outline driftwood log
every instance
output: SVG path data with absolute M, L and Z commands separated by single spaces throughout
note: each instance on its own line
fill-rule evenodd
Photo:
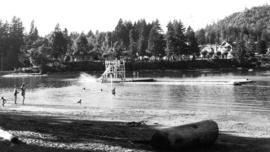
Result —
M 7 141 L 13 143 L 18 143 L 19 141 L 18 137 L 17 137 L 6 131 L 1 128 L 0 129 L 0 140 Z
M 157 149 L 164 150 L 164 149 L 177 150 L 185 149 L 202 147 L 206 148 L 211 145 L 214 144 L 218 136 L 219 132 L 218 126 L 216 122 L 211 120 L 206 120 L 200 122 L 169 128 L 158 130 L 154 133 L 150 142 L 152 146 L 153 147 Z

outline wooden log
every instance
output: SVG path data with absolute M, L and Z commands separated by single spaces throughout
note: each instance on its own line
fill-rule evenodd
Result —
M 173 150 L 179 150 L 193 148 L 204 147 L 206 148 L 211 145 L 214 144 L 218 136 L 219 132 L 218 126 L 216 122 L 211 120 L 206 120 L 200 122 L 169 128 L 158 130 L 154 133 L 152 137 L 150 142 L 152 146 L 153 147 L 157 149 L 164 150 L 164 149 Z
M 0 127 L 0 139 L 1 139 L 5 141 L 7 141 L 13 143 L 19 143 L 19 141 L 18 137 L 15 136 L 4 130 L 3 131 Z

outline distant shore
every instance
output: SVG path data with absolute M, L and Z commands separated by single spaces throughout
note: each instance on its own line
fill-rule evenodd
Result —
M 141 61 L 129 62 L 131 61 L 126 62 L 126 70 L 128 71 L 151 70 L 187 70 L 210 69 L 219 69 L 228 68 L 235 69 L 239 68 L 246 69 L 266 69 L 268 68 L 259 67 L 256 65 L 252 63 L 247 62 L 239 63 L 239 62 L 235 60 L 221 59 L 217 59 L 215 60 L 197 60 L 175 61 Z M 60 66 L 52 66 L 54 67 L 45 66 L 41 68 L 34 68 L 28 67 L 30 68 L 19 68 L 14 71 L 15 72 L 32 73 L 37 73 L 44 74 L 50 72 L 56 72 L 79 71 L 104 71 L 105 69 L 104 61 L 80 61 L 78 62 L 66 62 L 64 63 Z

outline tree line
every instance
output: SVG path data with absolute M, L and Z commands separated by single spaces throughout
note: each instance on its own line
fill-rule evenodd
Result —
M 176 20 L 170 21 L 167 25 L 166 33 L 163 31 L 158 20 L 147 22 L 143 19 L 133 22 L 120 19 L 117 24 L 114 30 L 108 32 L 90 31 L 86 33 L 70 32 L 66 28 L 62 29 L 58 23 L 51 32 L 44 36 L 40 36 L 38 30 L 33 21 L 30 27 L 30 31 L 26 33 L 21 19 L 14 16 L 10 22 L 4 22 L 0 20 L 0 60 L 1 70 L 8 70 L 19 67 L 38 66 L 43 66 L 48 65 L 52 66 L 76 59 L 82 60 L 87 56 L 91 56 L 91 60 L 99 60 L 121 58 L 127 59 L 132 61 L 144 56 L 160 58 L 165 56 L 170 57 L 176 57 L 180 58 L 184 55 L 198 55 L 200 52 L 199 46 L 201 47 L 207 44 L 221 44 L 224 40 L 233 45 L 233 52 L 236 57 L 241 60 L 246 58 L 253 57 L 255 53 L 265 54 L 270 44 L 270 6 L 267 5 L 248 9 L 242 12 L 235 13 L 221 20 L 195 32 L 190 26 L 185 27 L 181 20 Z
M 162 57 L 166 55 L 190 55 L 199 53 L 198 45 L 194 30 L 190 27 L 185 27 L 181 21 L 174 20 L 174 21 L 168 23 L 166 33 L 162 30 L 158 20 L 149 23 L 142 19 L 135 22 L 119 20 L 114 30 L 107 32 L 92 32 L 91 30 L 87 33 L 68 32 L 66 28 L 63 29 L 57 24 L 54 30 L 45 36 L 40 36 L 38 30 L 33 21 L 32 21 L 29 33 L 24 32 L 24 27 L 20 18 L 14 17 L 10 23 L 0 21 L 0 53 L 6 62 L 5 67 L 9 69 L 24 66 L 30 66 L 35 65 L 40 66 L 68 61 L 75 57 L 92 56 L 92 60 L 99 60 L 121 58 L 133 60 L 137 59 L 140 56 L 149 56 Z

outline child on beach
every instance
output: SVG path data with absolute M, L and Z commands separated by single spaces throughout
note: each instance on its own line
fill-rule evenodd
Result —
M 3 97 L 1 97 L 2 103 L 3 108 L 5 104 L 6 103 L 6 99 Z
M 17 94 L 19 94 L 19 93 L 16 87 L 15 86 L 14 93 L 14 103 L 17 104 L 16 101 L 17 103 Z
M 26 87 L 25 89 L 25 84 L 23 83 L 21 87 L 21 94 L 23 98 L 22 103 L 23 105 L 24 103 L 25 97 L 25 93 Z

